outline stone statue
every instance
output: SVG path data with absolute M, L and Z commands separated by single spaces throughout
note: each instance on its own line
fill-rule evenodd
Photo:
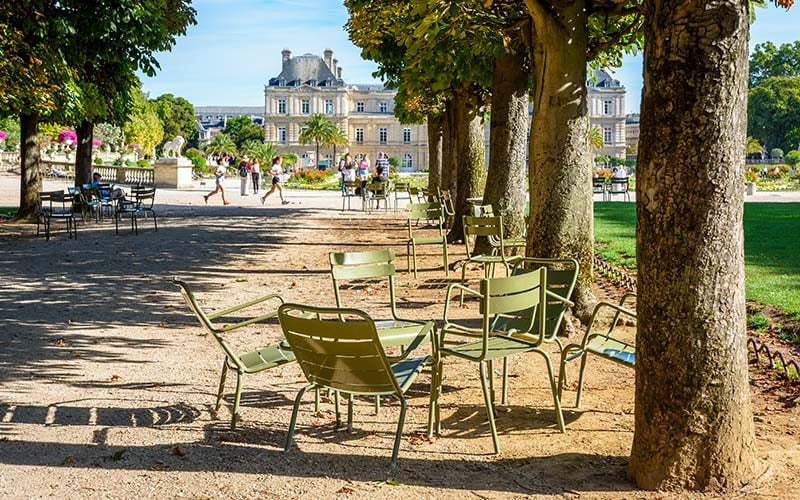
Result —
M 171 141 L 165 142 L 162 149 L 162 153 L 163 157 L 168 158 L 172 157 L 179 158 L 181 157 L 181 150 L 184 145 L 185 141 L 182 136 L 177 136 Z

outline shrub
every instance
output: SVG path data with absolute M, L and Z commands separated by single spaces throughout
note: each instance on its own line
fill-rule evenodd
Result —
M 144 159 L 141 159 L 136 162 L 136 166 L 140 167 L 141 168 L 148 168 L 151 166 L 149 161 Z
M 398 167 L 402 164 L 402 160 L 401 158 L 396 156 L 393 156 L 388 158 L 388 162 L 390 166 L 394 167 Z
M 800 162 L 800 151 L 796 150 L 792 150 L 786 154 L 784 160 L 788 165 L 795 166 Z
M 113 160 L 112 165 L 115 166 L 122 166 L 123 163 L 121 158 L 116 158 L 118 159 Z
M 94 160 L 94 164 L 98 165 L 102 165 L 104 163 L 102 159 L 103 158 L 97 157 Z
M 771 150 L 770 151 L 770 157 L 773 159 L 783 159 L 784 155 L 784 151 L 779 148 L 775 148 Z
M 125 166 L 129 167 L 133 167 L 137 166 L 136 162 L 135 162 L 132 160 L 126 160 L 125 162 Z
M 303 184 L 317 184 L 327 182 L 332 175 L 332 172 L 319 170 L 307 169 L 309 170 L 302 170 L 295 172 L 292 176 L 293 181 Z

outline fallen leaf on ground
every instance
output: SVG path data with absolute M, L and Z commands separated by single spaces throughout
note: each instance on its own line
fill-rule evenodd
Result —
M 179 446 L 174 446 L 171 451 L 172 455 L 182 457 L 183 457 L 187 454 L 184 452 L 183 452 Z
M 110 378 L 109 381 L 118 381 L 122 380 L 122 378 L 121 376 L 117 374 L 113 374 Z
M 75 462 L 75 461 L 74 457 L 70 456 L 66 456 L 63 462 L 65 464 L 71 464 Z
M 234 280 L 236 281 L 234 282 L 248 282 L 248 279 L 246 278 L 239 278 Z
M 342 487 L 335 493 L 340 494 L 351 494 L 355 492 L 356 491 L 352 488 L 345 486 Z
M 54 342 L 56 346 L 61 346 L 65 345 L 65 342 L 63 337 L 58 339 Z
M 162 322 L 158 324 L 159 327 L 164 328 L 168 327 L 169 323 L 165 322 Z

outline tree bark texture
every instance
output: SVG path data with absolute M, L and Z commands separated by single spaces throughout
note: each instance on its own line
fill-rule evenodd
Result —
M 429 114 L 427 118 L 428 148 L 429 148 L 428 165 L 428 187 L 434 191 L 441 186 L 442 166 L 442 140 L 444 116 Z
M 40 147 L 38 141 L 38 132 L 39 116 L 31 114 L 20 114 L 21 139 L 20 158 L 21 165 L 20 188 L 20 205 L 16 220 L 34 220 L 36 216 L 36 205 L 37 195 L 42 189 L 42 175 Z
M 442 164 L 440 186 L 441 190 L 448 190 L 455 199 L 457 181 L 456 160 L 457 156 L 457 143 L 455 135 L 456 130 L 455 119 L 455 99 L 453 98 L 446 102 L 443 118 L 442 131 Z
M 531 256 L 555 258 L 572 257 L 579 262 L 580 268 L 573 299 L 576 303 L 574 314 L 581 319 L 588 319 L 596 301 L 593 291 L 593 196 L 591 186 L 591 162 L 588 143 L 589 124 L 586 81 L 587 21 L 584 0 L 552 2 L 547 10 L 536 0 L 526 0 L 533 22 L 533 98 L 534 112 L 531 130 L 529 179 L 530 195 L 530 212 L 527 253 Z
M 525 223 L 526 195 L 525 191 L 527 170 L 526 153 L 528 132 L 529 82 L 529 59 L 526 47 L 521 46 L 516 54 L 505 54 L 497 58 L 494 68 L 490 133 L 490 162 L 483 203 L 492 205 L 496 214 L 503 216 L 504 234 L 510 237 L 521 237 L 524 232 Z
M 460 90 L 456 92 L 454 109 L 455 121 L 455 161 L 458 181 L 454 201 L 455 221 L 447 236 L 448 242 L 463 241 L 464 236 L 462 216 L 471 214 L 471 204 L 467 200 L 474 197 L 482 196 L 485 189 L 486 178 L 485 145 L 484 128 L 477 96 L 466 90 Z
M 746 343 L 743 253 L 743 165 L 746 122 L 748 19 L 747 3 L 737 0 L 689 3 L 678 0 L 645 0 L 645 69 L 637 186 L 638 329 L 637 336 L 635 431 L 628 474 L 643 489 L 682 488 L 704 490 L 735 490 L 752 477 L 754 464 L 754 435 L 749 392 Z
M 92 153 L 93 131 L 94 124 L 88 120 L 83 120 L 76 129 L 78 141 L 77 145 L 75 165 L 75 187 L 92 182 Z

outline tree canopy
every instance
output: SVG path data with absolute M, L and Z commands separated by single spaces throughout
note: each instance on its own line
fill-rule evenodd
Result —
M 768 149 L 779 148 L 785 151 L 796 149 L 800 143 L 800 76 L 791 77 L 778 76 L 768 78 L 749 90 L 748 109 L 748 135 L 757 139 Z
M 181 136 L 185 138 L 189 147 L 196 147 L 199 133 L 195 124 L 194 106 L 182 97 L 177 97 L 172 94 L 163 94 L 154 101 L 156 111 L 162 124 L 164 137 L 170 140 L 177 136 Z
M 749 64 L 749 86 L 754 87 L 772 77 L 789 77 L 800 76 L 800 41 L 782 44 L 778 47 L 770 41 L 756 45 L 750 57 Z
M 246 116 L 237 116 L 227 120 L 223 133 L 227 135 L 236 145 L 239 149 L 246 141 L 255 141 L 264 142 L 264 131 L 262 127 L 252 122 L 250 118 Z

